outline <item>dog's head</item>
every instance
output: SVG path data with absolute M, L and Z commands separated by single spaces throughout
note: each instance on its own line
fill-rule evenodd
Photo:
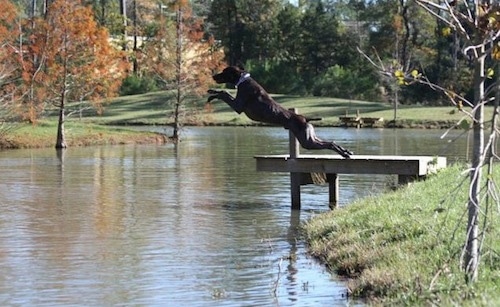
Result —
M 229 66 L 224 69 L 221 73 L 214 75 L 213 76 L 214 81 L 219 84 L 226 83 L 237 84 L 242 74 L 246 72 L 243 68 L 236 66 Z

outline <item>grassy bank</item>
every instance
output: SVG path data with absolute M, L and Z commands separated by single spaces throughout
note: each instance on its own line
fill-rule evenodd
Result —
M 452 106 L 440 107 L 425 107 L 416 105 L 410 106 L 399 106 L 397 113 L 397 118 L 396 122 L 391 123 L 394 117 L 393 107 L 387 103 L 361 101 L 319 97 L 304 97 L 281 95 L 272 96 L 286 108 L 298 108 L 300 113 L 310 117 L 322 117 L 322 121 L 314 122 L 318 126 L 340 126 L 339 116 L 354 115 L 359 110 L 361 116 L 370 117 L 379 117 L 384 118 L 384 125 L 413 128 L 446 128 L 456 123 L 463 115 Z M 83 119 L 96 123 L 119 125 L 158 125 L 171 124 L 173 119 L 171 115 L 174 98 L 172 92 L 155 92 L 146 94 L 120 97 L 113 100 L 106 106 L 103 113 L 99 115 L 92 111 L 83 113 Z M 206 97 L 186 99 L 186 106 L 184 110 L 182 120 L 187 125 L 257 125 L 244 115 L 240 115 L 236 113 L 223 102 L 215 101 L 207 108 L 205 108 Z M 488 119 L 491 114 L 491 108 L 487 108 L 486 115 Z
M 500 222 L 497 204 L 489 209 L 490 223 L 486 229 L 487 235 L 484 245 L 478 282 L 472 287 L 466 286 L 459 262 L 465 236 L 467 187 L 468 181 L 457 165 L 446 169 L 424 181 L 415 183 L 393 192 L 360 200 L 344 208 L 315 217 L 304 225 L 304 232 L 312 254 L 321 259 L 334 271 L 347 277 L 349 288 L 353 296 L 369 298 L 370 302 L 386 305 L 421 305 L 500 306 Z M 497 166 L 497 177 L 500 170 Z
M 157 143 L 166 143 L 165 136 L 156 133 L 144 132 L 139 132 L 127 129 L 98 125 L 90 123 L 84 123 L 75 120 L 65 122 L 65 130 L 66 140 L 69 147 L 97 145 L 134 144 Z M 44 120 L 35 125 L 27 124 L 17 124 L 11 128 L 9 133 L 0 139 L 0 149 L 33 148 L 38 148 L 51 147 L 55 146 L 57 126 L 56 120 Z
M 86 145 L 159 142 L 162 136 L 155 134 L 105 127 L 111 125 L 116 126 L 139 125 L 169 125 L 173 123 L 172 109 L 174 98 L 173 92 L 163 91 L 139 95 L 125 96 L 116 98 L 106 103 L 101 113 L 97 114 L 96 110 L 86 110 L 78 112 L 79 104 L 73 103 L 68 104 L 68 111 L 74 114 L 66 120 L 68 146 L 79 146 Z M 384 126 L 414 128 L 447 128 L 455 124 L 463 115 L 450 106 L 444 107 L 399 106 L 397 120 L 393 122 L 393 110 L 391 105 L 386 103 L 359 101 L 320 97 L 303 97 L 280 95 L 274 95 L 275 99 L 286 108 L 298 108 L 300 113 L 310 117 L 319 117 L 323 120 L 314 122 L 316 126 L 340 126 L 339 116 L 352 115 L 359 111 L 362 116 L 384 118 Z M 186 99 L 182 112 L 181 121 L 183 125 L 203 126 L 208 125 L 233 126 L 250 125 L 262 125 L 248 119 L 244 114 L 238 115 L 225 102 L 215 101 L 211 105 L 205 106 L 206 97 L 191 98 Z M 57 110 L 48 110 L 38 125 L 20 125 L 5 137 L 0 129 L 0 149 L 11 148 L 23 148 L 50 147 L 55 145 Z M 492 115 L 492 108 L 487 108 L 486 113 L 487 118 Z

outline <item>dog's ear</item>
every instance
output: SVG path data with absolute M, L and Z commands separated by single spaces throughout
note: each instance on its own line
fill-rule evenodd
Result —
M 237 61 L 236 65 L 235 66 L 244 71 L 245 71 L 245 68 L 242 62 L 241 61 Z

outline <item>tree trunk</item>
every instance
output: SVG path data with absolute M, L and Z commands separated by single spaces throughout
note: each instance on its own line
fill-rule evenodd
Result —
M 133 55 L 134 53 L 133 62 L 133 71 L 135 75 L 138 75 L 139 69 L 137 57 L 138 55 L 138 37 L 137 32 L 138 34 L 137 15 L 137 0 L 133 0 L 133 27 L 134 31 L 133 42 Z
M 123 42 L 122 49 L 125 50 L 127 50 L 127 20 L 126 1 L 124 0 L 120 0 L 120 13 L 122 16 L 122 22 L 123 30 L 122 28 Z
M 180 6 L 177 10 L 176 27 L 176 83 L 177 93 L 174 111 L 174 123 L 173 140 L 179 140 L 180 121 L 179 116 L 180 107 L 182 100 L 182 10 Z
M 399 87 L 398 85 L 395 89 L 394 97 L 393 112 L 393 118 L 394 124 L 396 124 L 397 116 L 398 107 L 399 99 Z
M 36 10 L 37 2 L 36 0 L 32 0 L 31 2 L 31 6 L 30 17 L 32 20 L 36 15 Z
M 67 87 L 66 89 L 67 75 L 67 58 L 65 58 L 64 61 L 63 87 L 61 92 L 59 110 L 58 126 L 57 131 L 56 146 L 55 144 L 56 149 L 62 149 L 67 148 L 67 145 L 65 139 L 64 123 L 65 119 L 65 107 L 66 95 Z M 66 41 L 65 44 L 66 47 Z
M 479 226 L 480 198 L 482 170 L 484 146 L 484 104 L 485 86 L 484 88 L 485 74 L 484 70 L 486 53 L 484 46 L 477 52 L 480 52 L 475 65 L 474 78 L 475 104 L 476 110 L 474 114 L 473 137 L 473 146 L 472 167 L 470 173 L 470 184 L 468 206 L 468 220 L 466 237 L 465 260 L 464 266 L 467 282 L 472 283 L 477 279 L 479 260 Z
M 67 145 L 65 139 L 64 127 L 65 115 L 65 106 L 64 102 L 65 98 L 63 93 L 63 95 L 61 99 L 61 103 L 59 111 L 59 115 L 57 132 L 57 136 L 55 148 L 58 149 L 62 149 L 67 148 Z
M 43 13 L 46 19 L 47 15 L 48 9 L 51 3 L 51 1 L 49 0 L 44 0 L 43 3 Z

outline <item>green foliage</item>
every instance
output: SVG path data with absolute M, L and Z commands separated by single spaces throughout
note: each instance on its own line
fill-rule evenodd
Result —
M 313 95 L 317 96 L 336 97 L 348 99 L 371 100 L 377 100 L 376 87 L 370 74 L 365 71 L 348 70 L 338 65 L 335 65 L 327 69 L 327 71 L 315 79 L 312 91 Z
M 304 76 L 304 82 L 308 88 L 313 87 L 312 81 L 324 72 L 330 67 L 338 63 L 337 55 L 341 50 L 340 46 L 341 36 L 339 33 L 339 22 L 334 14 L 326 11 L 321 0 L 310 4 L 304 13 L 301 24 L 301 31 L 300 35 L 302 39 L 301 44 L 301 59 L 299 63 L 300 70 Z
M 213 0 L 211 6 L 211 11 L 208 17 L 208 22 L 213 24 L 213 33 L 215 37 L 221 41 L 226 53 L 227 62 L 233 65 L 246 62 L 246 60 L 251 59 L 274 58 L 277 52 L 276 43 L 276 17 L 281 8 L 281 2 L 273 0 L 261 1 L 263 0 L 238 0 L 234 1 L 222 0 Z
M 126 77 L 123 82 L 120 89 L 120 95 L 130 95 L 141 94 L 159 90 L 158 89 L 155 79 L 145 76 L 140 76 L 133 74 Z
M 276 45 L 277 50 L 275 53 L 278 59 L 287 61 L 290 66 L 297 66 L 297 62 L 300 60 L 299 57 L 300 51 L 302 47 L 302 39 L 300 35 L 301 31 L 302 31 L 301 26 L 302 13 L 299 8 L 289 3 L 288 2 L 278 14 L 276 18 L 276 34 L 274 38 L 277 40 Z
M 305 94 L 306 90 L 302 81 L 302 77 L 298 72 L 294 64 L 287 61 L 279 61 L 267 60 L 262 62 L 256 61 L 247 61 L 245 68 L 251 71 L 252 77 L 259 81 L 267 91 L 274 93 L 287 94 Z
M 359 47 L 374 59 L 380 58 L 381 62 L 388 63 L 393 60 L 401 62 L 404 69 L 417 69 L 425 74 L 429 81 L 470 97 L 472 76 L 470 64 L 461 52 L 464 42 L 452 28 L 426 13 L 413 2 L 392 0 L 374 1 L 328 1 L 324 0 L 301 1 L 296 5 L 289 1 L 273 0 L 197 0 L 191 2 L 197 17 L 204 18 L 205 39 L 212 35 L 218 44 L 217 48 L 224 49 L 227 64 L 246 64 L 248 70 L 271 92 L 280 93 L 327 95 L 338 95 L 363 99 L 381 99 L 373 88 L 384 86 L 384 91 L 392 97 L 394 88 L 382 82 L 378 76 L 367 71 L 368 63 L 360 57 L 355 47 Z M 160 9 L 154 1 L 136 1 L 136 11 L 129 6 L 128 15 L 129 21 L 128 34 L 137 33 L 141 38 L 138 49 L 144 48 L 143 42 L 151 43 L 151 38 L 166 30 L 161 21 L 173 26 L 170 8 Z M 123 21 L 119 11 L 119 2 L 108 0 L 83 0 L 84 5 L 90 5 L 99 24 L 105 26 L 112 35 L 123 33 Z M 398 87 L 401 103 L 418 103 L 437 105 L 444 105 L 448 101 L 431 89 L 417 85 Z M 17 0 L 13 1 L 26 12 L 26 16 L 30 15 L 32 1 Z M 152 74 L 156 66 L 138 65 L 141 74 Z M 42 15 L 43 1 L 36 1 L 36 16 Z M 133 56 L 141 62 L 141 52 Z M 164 44 L 170 44 L 173 39 L 165 39 Z M 160 48 L 154 52 L 160 53 Z
M 115 35 L 119 35 L 123 34 L 123 18 L 120 13 L 119 1 L 105 0 L 87 0 L 82 2 L 86 5 L 90 5 L 92 8 L 94 13 L 95 19 L 99 24 L 99 25 L 107 28 L 110 34 Z

